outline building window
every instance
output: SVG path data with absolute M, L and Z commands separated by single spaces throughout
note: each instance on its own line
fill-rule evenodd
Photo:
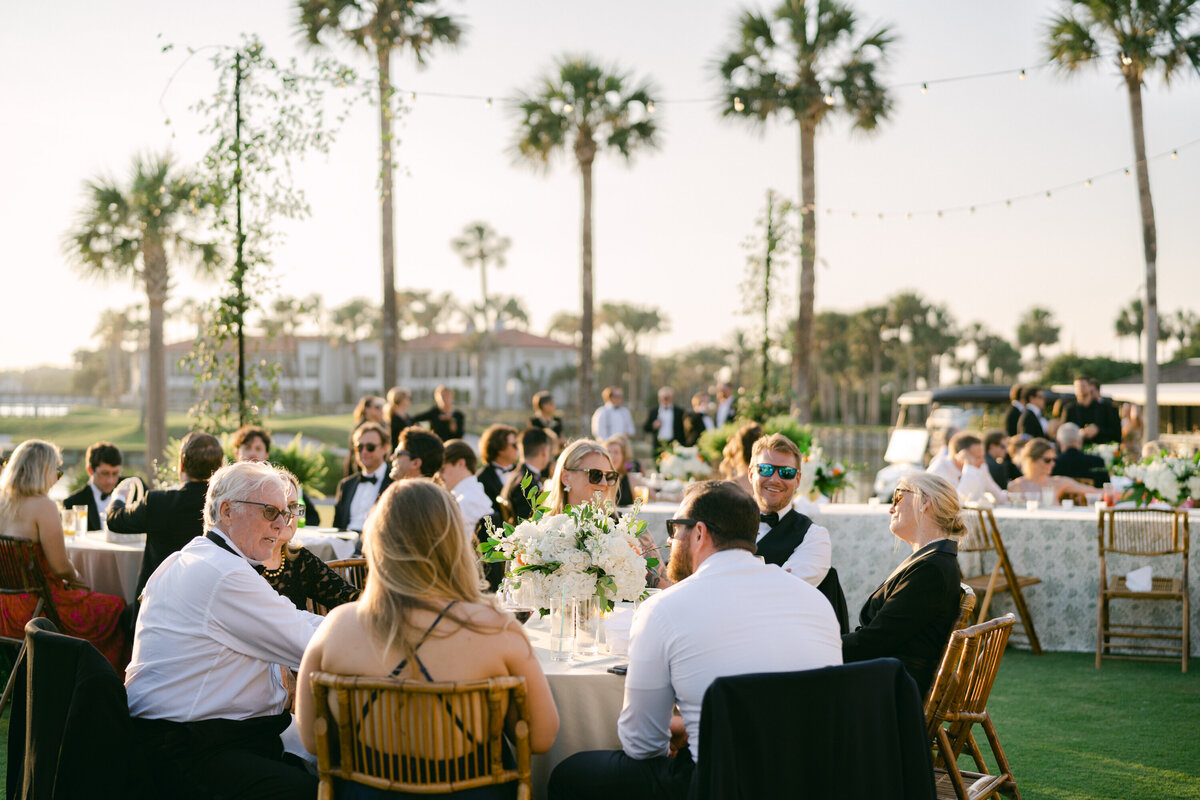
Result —
M 362 356 L 361 377 L 371 379 L 376 378 L 377 366 L 377 357 L 373 355 Z
M 318 378 L 320 373 L 320 361 L 319 356 L 313 355 L 305 356 L 305 377 L 310 378 Z

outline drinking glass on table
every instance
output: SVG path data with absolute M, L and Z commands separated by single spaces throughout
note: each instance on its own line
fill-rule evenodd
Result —
M 516 562 L 508 561 L 505 565 L 505 577 L 502 584 L 501 599 L 501 607 L 513 613 L 519 624 L 524 625 L 535 610 L 524 598 L 525 593 L 519 589 L 512 588 L 511 583 L 512 579 L 511 574 Z
M 81 505 L 77 505 L 72 508 L 74 517 L 73 522 L 74 531 L 76 535 L 85 536 L 88 530 L 88 510 L 86 506 Z
M 75 521 L 74 510 L 71 508 L 62 508 L 60 514 L 64 537 L 73 537 L 75 533 Z
M 650 487 L 647 485 L 634 486 L 632 490 L 633 497 L 635 501 L 640 501 L 644 504 L 649 502 L 650 498 Z

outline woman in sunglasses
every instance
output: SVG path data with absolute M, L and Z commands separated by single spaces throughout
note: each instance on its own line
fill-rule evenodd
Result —
M 62 461 L 59 449 L 48 441 L 28 440 L 18 446 L 0 474 L 0 530 L 8 537 L 32 542 L 37 561 L 36 568 L 42 572 L 50 591 L 50 598 L 63 625 L 62 633 L 91 641 L 121 675 L 127 663 L 124 629 L 119 625 L 119 618 L 125 607 L 123 598 L 93 592 L 79 583 L 79 575 L 67 555 L 61 517 L 48 492 L 62 476 Z M 32 594 L 2 594 L 0 598 L 0 636 L 20 639 L 24 638 L 24 626 L 32 617 L 40 599 Z
M 904 476 L 894 494 L 889 527 L 893 535 L 910 545 L 913 551 L 872 594 L 861 609 L 859 628 L 842 636 L 843 658 L 846 663 L 885 657 L 899 658 L 916 683 L 922 698 L 927 693 L 958 614 L 961 588 L 957 554 L 957 541 L 966 531 L 959 517 L 960 507 L 956 489 L 940 476 L 925 472 Z
M 1052 492 L 1055 504 L 1059 503 L 1065 494 L 1075 494 L 1082 495 L 1094 491 L 1093 487 L 1085 485 L 1068 477 L 1051 474 L 1057 461 L 1057 452 L 1053 444 L 1045 439 L 1036 438 L 1029 441 L 1021 452 L 1020 460 L 1023 476 L 1009 482 L 1007 489 L 1010 495 L 1018 497 L 1023 493 L 1035 494 L 1040 498 L 1046 489 Z
M 614 466 L 608 451 L 604 445 L 592 439 L 580 439 L 571 443 L 558 458 L 553 475 L 549 499 L 549 515 L 561 514 L 567 506 L 578 506 L 590 501 L 600 506 L 615 502 L 620 475 Z M 647 531 L 639 537 L 644 557 L 658 559 L 659 566 L 647 571 L 647 584 L 652 588 L 664 588 L 670 585 L 665 573 L 665 565 L 656 545 Z
M 287 598 L 300 610 L 311 610 L 307 604 L 310 600 L 326 610 L 358 599 L 361 591 L 346 581 L 320 558 L 304 547 L 291 545 L 297 526 L 297 516 L 305 512 L 300 506 L 300 489 L 297 478 L 287 470 L 276 468 L 287 486 L 287 514 L 291 515 L 276 543 L 271 555 L 258 569 L 270 585 L 280 594 Z

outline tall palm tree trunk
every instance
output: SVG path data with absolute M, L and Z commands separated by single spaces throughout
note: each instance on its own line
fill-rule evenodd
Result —
M 872 367 L 870 387 L 868 398 L 867 420 L 869 425 L 879 425 L 881 420 L 880 411 L 881 376 L 882 366 L 882 352 L 877 348 L 872 354 Z
M 805 424 L 812 422 L 812 390 L 811 386 L 812 348 L 812 336 L 815 290 L 815 241 L 816 237 L 815 190 L 815 128 L 813 124 L 802 121 L 800 125 L 800 182 L 802 233 L 800 247 L 800 278 L 799 313 L 797 321 L 792 373 L 793 404 L 801 422 Z
M 395 280 L 393 184 L 393 154 L 391 124 L 391 102 L 393 91 L 390 80 L 390 50 L 376 43 L 379 78 L 381 157 L 381 239 L 382 261 L 382 338 L 383 392 L 396 385 L 397 320 Z
M 592 172 L 593 160 L 590 154 L 579 159 L 582 182 L 582 229 L 581 284 L 582 303 L 581 316 L 581 343 L 579 383 L 579 411 L 582 431 L 588 430 L 590 411 L 593 405 L 592 398 L 593 365 L 592 360 L 594 316 L 593 301 L 592 229 Z
M 164 336 L 164 310 L 168 289 L 168 276 L 164 252 L 161 243 L 151 242 L 146 245 L 144 252 L 145 285 L 149 309 L 149 337 L 146 394 L 146 464 L 149 480 L 153 485 L 156 462 L 161 460 L 166 444 L 166 374 Z
M 1146 158 L 1140 78 L 1135 76 L 1126 76 L 1129 97 L 1141 215 L 1145 270 L 1146 296 L 1144 314 L 1145 359 L 1143 365 L 1143 378 L 1146 400 L 1143 416 L 1145 436 L 1146 440 L 1156 439 L 1159 431 L 1159 418 L 1157 396 L 1158 367 L 1157 363 L 1158 319 L 1156 280 L 1156 227 L 1148 174 L 1148 166 Z

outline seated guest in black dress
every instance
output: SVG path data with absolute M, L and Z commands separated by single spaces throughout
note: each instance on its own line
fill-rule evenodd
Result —
M 358 599 L 360 591 L 346 581 L 320 558 L 305 547 L 289 545 L 296 532 L 296 517 L 292 517 L 277 539 L 270 557 L 256 568 L 277 592 L 290 600 L 299 610 L 308 610 L 309 599 L 327 609 Z M 294 514 L 303 513 L 298 507 L 299 489 L 297 478 L 288 471 L 277 468 L 288 488 L 287 495 L 288 511 Z
M 863 605 L 858 629 L 842 636 L 843 656 L 846 663 L 884 657 L 898 658 L 916 682 L 922 698 L 927 694 L 958 613 L 961 592 L 956 540 L 965 532 L 956 491 L 947 481 L 931 473 L 916 473 L 904 477 L 896 490 L 891 511 L 890 529 L 894 535 L 912 546 L 913 554 L 903 561 Z
M 301 740 L 311 752 L 316 747 L 311 674 L 317 672 L 370 677 L 393 676 L 404 680 L 466 682 L 501 676 L 524 677 L 528 701 L 530 745 L 533 753 L 547 752 L 555 740 L 559 723 L 555 703 L 534 651 L 513 616 L 497 608 L 495 596 L 480 593 L 481 573 L 472 541 L 464 534 L 459 506 L 450 494 L 427 479 L 415 478 L 392 484 L 377 502 L 364 531 L 364 550 L 371 576 L 360 601 L 334 608 L 305 651 L 298 678 L 297 719 Z M 475 752 L 468 743 L 487 740 L 487 732 L 464 729 L 456 744 L 447 744 L 439 737 L 435 753 L 380 753 L 405 763 L 415 756 L 452 764 L 454 760 Z M 409 797 L 345 782 L 337 790 L 337 798 Z M 515 784 L 471 790 L 454 796 L 486 799 L 515 797 Z M 452 727 L 452 711 L 443 720 L 429 719 L 429 725 Z
M 532 401 L 534 413 L 529 420 L 529 426 L 552 430 L 556 436 L 561 438 L 563 433 L 563 425 L 561 417 L 556 415 L 556 406 L 552 394 L 547 391 L 540 391 L 533 396 Z

